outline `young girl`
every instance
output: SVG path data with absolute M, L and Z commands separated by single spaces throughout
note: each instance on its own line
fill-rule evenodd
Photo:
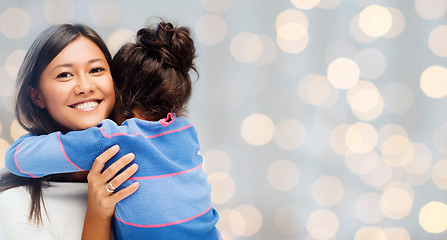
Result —
M 140 29 L 137 34 L 136 43 L 130 43 L 123 46 L 113 59 L 112 70 L 117 98 L 113 117 L 118 123 L 105 119 L 98 126 L 82 131 L 69 132 L 65 134 L 58 132 L 43 136 L 26 135 L 17 140 L 8 150 L 5 160 L 7 168 L 15 174 L 26 177 L 39 177 L 55 173 L 81 171 L 90 169 L 94 158 L 101 152 L 118 143 L 121 151 L 113 160 L 128 152 L 132 152 L 139 169 L 134 176 L 120 186 L 121 182 L 114 178 L 104 186 L 104 190 L 113 194 L 137 180 L 140 184 L 139 190 L 116 205 L 114 223 L 117 239 L 220 239 L 220 235 L 215 226 L 218 220 L 218 214 L 212 206 L 210 198 L 210 187 L 202 168 L 203 160 L 199 153 L 199 145 L 196 132 L 192 124 L 183 117 L 184 111 L 191 94 L 191 83 L 189 71 L 194 69 L 195 48 L 188 29 L 184 27 L 175 28 L 171 23 L 160 22 L 157 26 Z M 84 111 L 90 110 L 103 102 L 99 99 L 92 98 L 69 106 Z M 43 109 L 49 106 L 35 93 L 35 104 Z M 72 77 L 68 72 L 62 76 L 69 82 Z M 40 161 L 44 156 L 46 161 Z
M 66 132 L 95 126 L 102 120 L 110 115 L 115 103 L 115 92 L 110 70 L 111 57 L 103 40 L 91 29 L 83 25 L 62 24 L 53 26 L 41 33 L 30 47 L 20 69 L 17 80 L 18 91 L 16 103 L 17 118 L 23 127 L 35 136 L 58 131 Z M 116 153 L 118 149 L 109 149 L 97 157 L 90 172 L 80 172 L 54 175 L 39 179 L 21 178 L 8 173 L 0 176 L 0 239 L 16 240 L 23 239 L 54 240 L 59 239 L 70 240 L 89 239 L 110 239 L 110 221 L 113 216 L 115 204 L 138 189 L 134 184 L 111 196 L 104 191 L 104 185 L 112 178 L 118 184 L 131 176 L 136 170 L 129 168 L 120 174 L 116 173 L 132 160 L 131 156 L 123 157 L 103 172 L 104 163 Z M 97 99 L 99 103 L 92 111 L 80 111 L 72 106 L 83 102 L 87 99 Z M 46 104 L 44 109 L 34 103 L 37 97 Z M 65 81 L 68 75 L 72 76 L 71 81 Z M 45 162 L 47 157 L 43 155 L 40 161 Z M 87 173 L 88 173 L 88 201 L 87 196 Z M 40 145 L 45 146 L 47 142 L 43 141 Z

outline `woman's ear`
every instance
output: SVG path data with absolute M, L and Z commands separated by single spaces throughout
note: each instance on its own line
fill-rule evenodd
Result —
M 44 102 L 42 98 L 41 97 L 39 89 L 32 88 L 31 86 L 28 86 L 27 91 L 28 94 L 31 99 L 35 105 L 43 109 L 46 107 Z

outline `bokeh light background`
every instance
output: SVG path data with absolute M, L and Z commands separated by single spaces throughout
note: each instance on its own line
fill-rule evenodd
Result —
M 212 199 L 220 214 L 219 226 L 225 239 L 385 240 L 434 239 L 447 239 L 447 48 L 447 0 L 287 0 L 269 1 L 247 0 L 168 0 L 164 1 L 72 0 L 0 1 L 0 168 L 4 167 L 3 156 L 7 147 L 24 132 L 16 122 L 13 112 L 16 74 L 26 51 L 36 36 L 51 24 L 66 22 L 87 24 L 99 32 L 113 53 L 153 16 L 163 17 L 177 24 L 191 27 L 196 43 L 200 78 L 194 85 L 194 91 L 189 107 L 189 117 L 198 130 L 209 181 L 212 185 Z

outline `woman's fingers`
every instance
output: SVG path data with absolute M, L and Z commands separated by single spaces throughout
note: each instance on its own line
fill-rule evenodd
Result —
M 113 178 L 117 173 L 131 162 L 134 160 L 135 156 L 133 153 L 129 153 L 123 156 L 118 160 L 109 166 L 102 174 L 106 179 L 106 181 L 108 181 Z M 113 185 L 114 187 L 118 187 L 117 185 Z
M 109 182 L 107 186 L 108 189 L 118 188 L 121 184 L 131 177 L 138 169 L 138 165 L 135 163 L 134 163 L 124 171 L 121 173 L 117 175 L 111 180 Z
M 112 195 L 111 196 L 113 202 L 117 203 L 123 199 L 134 193 L 139 187 L 139 182 L 135 182 L 133 183 L 127 187 L 117 192 Z
M 119 146 L 117 145 L 115 145 L 109 148 L 96 158 L 95 161 L 94 161 L 91 169 L 90 172 L 98 173 L 102 172 L 101 171 L 104 167 L 105 163 L 113 157 L 119 150 Z

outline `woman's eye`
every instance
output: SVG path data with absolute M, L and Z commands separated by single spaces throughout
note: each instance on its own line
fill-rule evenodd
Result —
M 89 72 L 94 73 L 98 73 L 104 71 L 105 69 L 101 67 L 98 67 L 94 68 Z
M 64 72 L 59 74 L 58 73 L 57 78 L 67 78 L 73 76 L 73 75 L 67 72 Z

